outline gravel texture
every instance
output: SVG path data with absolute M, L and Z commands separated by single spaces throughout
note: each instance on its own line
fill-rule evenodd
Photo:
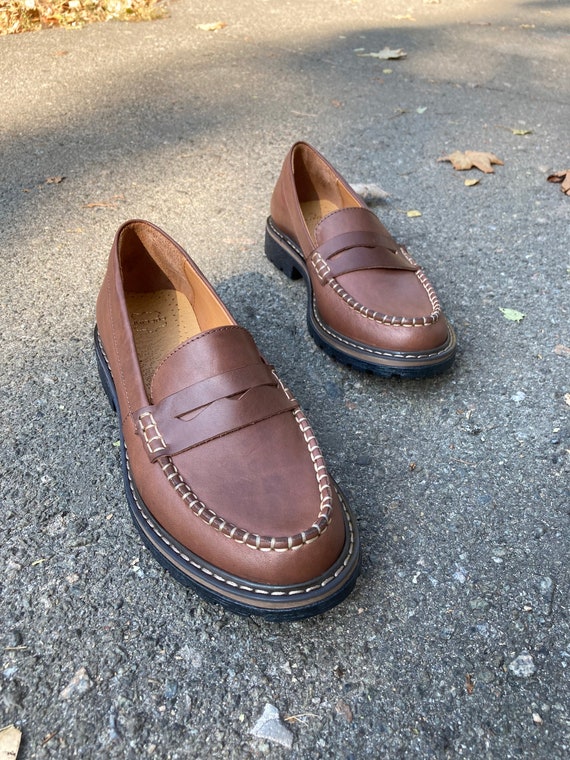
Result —
M 373 0 L 172 2 L 170 18 L 146 24 L 108 24 L 0 38 L 0 230 L 2 407 L 0 697 L 0 726 L 14 723 L 24 733 L 18 760 L 241 758 L 566 758 L 570 753 L 569 695 L 570 627 L 568 609 L 570 397 L 569 200 L 546 176 L 569 167 L 570 79 L 569 10 L 565 2 Z M 175 583 L 142 547 L 128 514 L 120 473 L 117 425 L 99 384 L 92 349 L 93 308 L 115 229 L 133 216 L 155 221 L 188 249 L 307 411 L 332 470 L 358 514 L 364 550 L 362 574 L 350 599 L 321 618 L 281 625 L 233 616 Z M 459 357 L 449 374 L 427 381 L 384 380 L 341 366 L 320 352 L 307 336 L 303 284 L 286 280 L 263 256 L 263 235 L 270 194 L 287 148 L 307 138 L 353 183 L 375 185 L 390 194 L 374 211 L 426 268 L 458 333 Z M 490 175 L 458 171 L 436 159 L 457 149 L 491 151 L 505 162 Z M 290 749 L 254 729 L 268 703 Z M 404 48 L 408 57 L 387 61 L 357 55 L 386 48 Z M 221 20 L 228 25 L 215 33 L 198 30 L 195 25 Z M 519 322 L 506 320 L 501 307 L 525 314 Z

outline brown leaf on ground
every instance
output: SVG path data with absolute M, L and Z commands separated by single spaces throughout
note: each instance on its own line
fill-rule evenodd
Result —
M 117 208 L 117 202 L 124 200 L 124 195 L 120 194 L 115 194 L 111 199 L 104 201 L 97 201 L 89 202 L 83 205 L 84 208 Z
M 548 176 L 547 181 L 554 183 L 561 183 L 561 191 L 567 195 L 570 195 L 570 169 L 567 170 L 556 172 Z
M 65 178 L 64 176 L 53 176 L 55 177 L 50 177 L 46 178 L 45 183 L 48 184 L 59 184 L 63 182 Z
M 488 152 L 467 150 L 463 152 L 459 151 L 455 151 L 449 155 L 438 159 L 439 162 L 446 161 L 451 162 L 454 169 L 460 171 L 476 168 L 485 173 L 495 173 L 491 164 L 504 165 L 503 161 L 493 154 Z
M 150 20 L 167 16 L 167 11 L 162 0 L 112 0 L 112 2 L 97 0 L 0 0 L 0 35 L 27 32 L 42 29 L 46 27 L 70 27 L 77 28 L 93 22 L 115 19 L 126 21 Z

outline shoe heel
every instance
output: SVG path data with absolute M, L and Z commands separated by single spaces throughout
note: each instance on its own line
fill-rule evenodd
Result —
M 117 414 L 118 408 L 118 402 L 113 382 L 109 368 L 103 354 L 98 334 L 97 327 L 95 327 L 94 334 L 95 352 L 99 377 L 104 390 L 112 410 Z
M 293 280 L 299 279 L 302 275 L 291 253 L 286 249 L 286 243 L 278 240 L 268 224 L 266 228 L 265 241 L 265 254 L 268 259 L 272 263 L 289 278 Z

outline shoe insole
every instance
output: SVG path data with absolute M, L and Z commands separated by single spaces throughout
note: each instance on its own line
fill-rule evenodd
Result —
M 126 294 L 126 302 L 133 332 L 136 349 L 144 384 L 149 398 L 152 378 L 161 361 L 177 346 L 201 331 L 195 312 L 186 296 L 178 291 L 171 289 L 152 292 Z
M 324 216 L 339 209 L 340 207 L 330 200 L 322 199 L 309 201 L 301 203 L 301 209 L 311 237 L 314 239 L 314 229 Z

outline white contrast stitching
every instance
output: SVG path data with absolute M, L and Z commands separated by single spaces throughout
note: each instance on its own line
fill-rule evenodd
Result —
M 158 427 L 155 419 L 153 415 L 149 410 L 140 415 L 138 419 L 140 428 L 149 452 L 153 455 L 157 454 L 158 452 L 166 450 L 167 447 Z M 144 422 L 142 418 L 148 418 L 151 422 Z M 151 444 L 156 441 L 160 443 L 153 447 Z
M 222 518 L 209 508 L 199 499 L 185 480 L 170 456 L 159 457 L 161 468 L 169 483 L 187 504 L 192 513 L 211 527 L 216 519 L 221 521 L 214 528 L 223 535 L 250 548 L 262 551 L 294 550 L 311 542 L 322 535 L 330 523 L 332 510 L 332 493 L 323 456 L 314 434 L 306 418 L 299 407 L 292 412 L 306 443 L 312 461 L 320 497 L 320 509 L 316 520 L 311 527 L 318 533 L 314 536 L 308 536 L 306 531 L 288 537 L 280 537 L 281 542 L 287 541 L 287 547 L 276 547 L 278 537 L 262 536 L 243 530 Z M 150 412 L 146 412 L 138 417 L 148 449 L 153 453 L 161 450 L 160 447 L 151 448 L 151 441 L 159 440 L 164 450 L 166 445 L 159 431 L 154 418 Z M 273 369 L 272 373 L 289 400 L 294 399 L 291 393 Z M 151 422 L 145 426 L 142 417 L 148 417 Z M 152 429 L 155 434 L 149 438 L 146 431 Z
M 215 528 L 226 537 L 244 544 L 250 548 L 262 551 L 294 550 L 312 542 L 322 535 L 330 523 L 333 506 L 330 482 L 323 456 L 314 434 L 306 418 L 299 407 L 293 414 L 306 443 L 312 461 L 320 497 L 320 509 L 316 520 L 311 526 L 318 534 L 309 537 L 306 530 L 293 536 L 281 537 L 281 541 L 287 541 L 287 547 L 275 547 L 279 538 L 260 535 L 243 530 L 222 518 L 204 504 L 196 495 L 181 474 L 170 456 L 161 457 L 160 466 L 169 483 L 187 504 L 192 513 L 203 520 L 210 527 L 216 519 L 221 521 Z M 288 398 L 292 398 L 288 389 L 279 381 Z M 269 546 L 260 544 L 268 542 Z M 236 537 L 235 532 L 241 534 Z
M 426 327 L 436 322 L 440 318 L 442 311 L 439 300 L 432 285 L 421 268 L 415 273 L 427 294 L 433 311 L 430 315 L 413 318 L 383 314 L 367 307 L 357 301 L 333 278 L 328 283 L 331 287 L 348 306 L 364 317 L 388 326 L 419 327 Z M 290 239 L 285 237 L 269 220 L 269 225 L 274 233 L 289 247 L 293 248 L 306 266 L 306 261 L 300 248 Z M 400 251 L 411 265 L 418 266 L 402 245 Z M 311 261 L 312 265 L 320 279 L 323 279 L 312 258 Z M 326 277 L 331 272 L 326 264 L 328 270 Z
M 334 573 L 326 578 L 317 585 L 309 586 L 305 588 L 288 591 L 269 591 L 261 589 L 253 589 L 250 585 L 240 584 L 215 574 L 210 570 L 194 560 L 182 551 L 164 536 L 160 529 L 147 515 L 141 506 L 131 473 L 129 457 L 125 445 L 124 450 L 127 475 L 132 496 L 141 516 L 154 534 L 183 560 L 198 570 L 212 577 L 216 577 L 220 582 L 243 591 L 260 593 L 269 596 L 291 596 L 309 592 L 324 587 L 337 578 L 344 570 L 351 560 L 354 552 L 355 540 L 354 528 L 347 507 L 341 494 L 337 491 L 339 501 L 345 514 L 349 537 L 349 547 L 343 563 L 336 569 Z
M 338 499 L 344 513 L 348 536 L 348 549 L 343 562 L 336 569 L 333 574 L 329 575 L 318 584 L 288 591 L 270 591 L 262 589 L 255 589 L 243 583 L 238 583 L 222 576 L 216 575 L 210 570 L 190 557 L 171 542 L 162 532 L 154 521 L 146 514 L 141 505 L 131 472 L 129 455 L 124 440 L 122 446 L 125 458 L 125 468 L 127 475 L 129 487 L 134 502 L 142 518 L 153 533 L 185 562 L 197 570 L 209 576 L 215 577 L 222 583 L 239 590 L 252 593 L 256 592 L 270 597 L 289 596 L 297 596 L 301 594 L 307 594 L 314 590 L 322 589 L 341 575 L 352 560 L 355 548 L 355 532 L 349 511 L 342 495 L 335 486 Z M 273 551 L 280 552 L 298 548 L 292 546 L 292 537 L 287 537 L 288 547 L 280 549 L 277 548 Z M 102 353 L 112 378 L 111 368 L 99 337 L 98 338 Z M 288 390 L 279 382 L 288 394 Z M 235 525 L 231 532 L 237 530 Z M 322 529 L 323 533 L 327 526 Z M 314 523 L 312 527 L 316 527 Z
M 330 277 L 331 272 L 330 268 L 327 262 L 323 259 L 319 253 L 315 250 L 310 258 L 312 265 L 316 273 L 320 280 L 323 280 Z
M 324 323 L 321 319 L 316 309 L 315 299 L 313 299 L 313 314 L 321 329 L 336 341 L 363 352 L 378 356 L 383 356 L 394 359 L 422 359 L 435 358 L 441 355 L 448 353 L 448 346 L 437 351 L 424 354 L 401 354 L 397 352 L 384 351 L 368 347 L 364 345 L 354 343 L 347 339 L 342 337 L 338 334 L 333 333 Z

